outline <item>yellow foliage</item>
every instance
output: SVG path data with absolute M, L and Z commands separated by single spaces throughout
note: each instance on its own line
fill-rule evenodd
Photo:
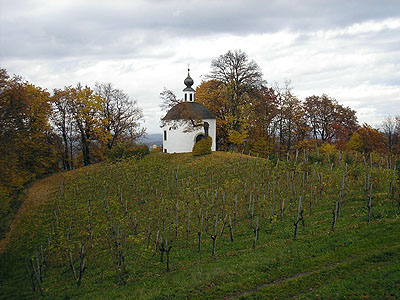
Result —
M 330 144 L 326 143 L 324 143 L 320 148 L 323 152 L 328 154 L 332 154 L 334 153 L 336 149 L 335 145 Z
M 317 148 L 318 142 L 316 139 L 308 139 L 306 140 L 302 140 L 297 143 L 296 148 L 299 149 L 309 149 L 307 150 L 315 149 Z
M 238 146 L 243 144 L 245 139 L 247 138 L 248 131 L 247 130 L 243 130 L 240 132 L 232 129 L 228 131 L 228 141 Z
M 356 132 L 354 132 L 350 139 L 349 143 L 348 144 L 348 148 L 355 151 L 362 152 L 363 148 L 363 141 L 360 135 Z

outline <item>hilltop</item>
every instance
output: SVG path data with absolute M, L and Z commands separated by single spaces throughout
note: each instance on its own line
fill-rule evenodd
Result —
M 366 159 L 360 156 L 323 153 L 306 153 L 281 161 L 275 158 L 263 159 L 235 153 L 216 152 L 208 156 L 194 157 L 190 154 L 171 154 L 153 153 L 140 160 L 130 159 L 111 164 L 101 163 L 51 176 L 33 184 L 27 192 L 27 196 L 11 226 L 11 230 L 0 246 L 0 299 L 38 299 L 40 295 L 38 281 L 45 297 L 51 299 L 193 299 L 259 298 L 296 299 L 357 298 L 400 298 L 400 206 L 395 198 L 398 184 L 392 162 L 373 155 Z

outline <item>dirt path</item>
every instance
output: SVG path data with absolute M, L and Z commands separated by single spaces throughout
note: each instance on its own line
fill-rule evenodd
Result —
M 28 218 L 37 214 L 39 208 L 49 200 L 55 193 L 59 192 L 60 182 L 64 180 L 68 181 L 68 176 L 79 176 L 86 173 L 91 172 L 98 168 L 100 164 L 94 164 L 89 166 L 88 166 L 65 172 L 60 172 L 43 179 L 37 181 L 28 188 L 26 190 L 26 196 L 23 203 L 12 221 L 10 225 L 10 230 L 6 233 L 5 238 L 0 240 L 0 255 L 2 255 L 10 242 L 15 235 L 16 229 L 24 219 Z
M 17 228 L 24 218 L 34 215 L 38 208 L 48 200 L 48 195 L 53 192 L 58 185 L 54 183 L 59 181 L 64 174 L 59 173 L 59 174 L 54 175 L 38 181 L 32 184 L 26 191 L 26 196 L 22 204 L 10 225 L 10 230 L 6 234 L 4 238 L 0 240 L 0 255 L 3 254 L 14 235 Z
M 252 294 L 262 289 L 284 282 L 300 278 L 311 274 L 320 272 L 321 270 L 325 270 L 333 268 L 341 264 L 347 263 L 345 262 L 347 261 L 343 261 L 341 262 L 337 262 L 337 263 L 326 266 L 324 266 L 317 270 L 306 272 L 298 273 L 293 276 L 285 278 L 281 278 L 268 283 L 263 284 L 256 287 L 247 291 L 242 292 L 238 292 L 218 299 L 219 300 L 233 299 Z

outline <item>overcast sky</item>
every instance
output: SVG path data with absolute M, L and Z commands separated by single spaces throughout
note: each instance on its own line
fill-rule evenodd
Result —
M 181 98 L 188 63 L 196 86 L 200 84 L 203 76 L 210 71 L 211 60 L 231 50 L 241 49 L 260 65 L 268 84 L 281 83 L 287 79 L 291 80 L 295 95 L 302 99 L 307 96 L 325 93 L 334 98 L 341 104 L 356 109 L 359 123 L 366 122 L 377 127 L 385 116 L 400 114 L 400 1 L 340 0 L 291 1 L 287 0 L 265 1 L 209 1 L 205 0 L 193 1 L 143 1 L 35 0 L 0 0 L 0 66 L 12 74 L 19 74 L 32 83 L 50 90 L 80 83 L 94 87 L 94 82 L 112 82 L 114 86 L 123 90 L 143 108 L 148 133 L 160 133 L 159 120 L 163 114 L 160 110 L 160 92 L 166 87 L 172 90 Z

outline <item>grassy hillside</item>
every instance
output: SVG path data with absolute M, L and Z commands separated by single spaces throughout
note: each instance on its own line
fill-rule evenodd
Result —
M 242 155 L 217 152 L 203 157 L 194 157 L 189 154 L 152 154 L 139 161 L 128 160 L 113 164 L 100 164 L 52 176 L 36 183 L 31 187 L 6 239 L 0 242 L 0 299 L 39 299 L 38 281 L 46 299 L 167 299 L 294 298 L 298 299 L 355 298 L 400 298 L 400 212 L 394 182 L 393 171 L 388 160 L 374 157 L 364 162 L 360 157 L 346 157 L 319 155 L 308 155 L 283 161 L 258 159 Z M 371 195 L 370 211 L 367 206 Z

